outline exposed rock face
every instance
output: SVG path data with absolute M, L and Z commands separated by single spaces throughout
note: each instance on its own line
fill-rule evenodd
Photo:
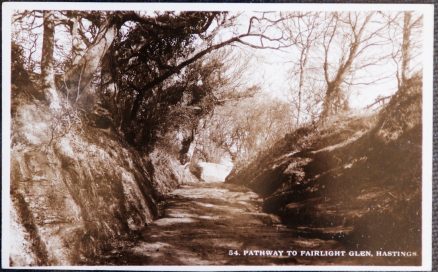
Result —
M 157 202 L 182 182 L 194 182 L 198 181 L 190 172 L 188 168 L 180 164 L 177 156 L 158 149 L 149 156 L 138 152 L 128 145 L 110 128 L 102 128 L 85 124 L 86 118 L 80 118 L 78 112 L 68 106 L 54 113 L 45 105 L 20 92 L 13 99 L 11 167 L 11 228 L 14 235 L 11 239 L 11 265 L 60 265 L 92 263 L 92 258 L 114 240 L 133 235 L 141 230 L 157 216 Z
M 24 255 L 18 249 L 13 251 L 18 253 L 10 258 L 14 265 L 39 264 L 47 264 L 56 265 L 83 262 L 82 257 L 94 255 L 105 242 L 117 236 L 141 229 L 152 220 L 156 213 L 155 192 L 151 182 L 151 178 L 145 170 L 151 167 L 149 162 L 139 154 L 105 131 L 86 126 L 81 126 L 66 112 L 62 113 L 62 120 L 42 104 L 24 102 L 17 107 L 13 120 L 11 163 L 11 194 L 13 205 L 14 223 L 23 227 L 17 235 L 26 235 L 22 245 L 13 243 L 14 246 L 29 248 L 35 255 L 32 261 L 20 259 L 19 255 Z
M 363 117 L 344 117 L 325 125 L 323 128 L 307 127 L 298 130 L 277 143 L 272 149 L 265 152 L 245 168 L 233 172 L 226 181 L 246 185 L 264 197 L 265 210 L 279 214 L 285 222 L 295 227 L 302 236 L 329 237 L 341 240 L 352 248 L 369 249 L 414 250 L 421 251 L 421 109 L 421 80 L 414 77 L 393 98 L 389 104 L 378 115 Z
M 11 217 L 10 258 L 11 266 L 89 264 L 93 263 L 93 258 L 115 241 L 134 236 L 158 216 L 158 202 L 181 183 L 198 181 L 180 161 L 183 140 L 189 136 L 176 141 L 166 138 L 162 140 L 165 144 L 158 145 L 151 154 L 141 153 L 132 147 L 116 132 L 108 113 L 93 112 L 93 105 L 96 107 L 98 98 L 89 96 L 81 105 L 90 112 L 85 113 L 73 106 L 62 97 L 60 103 L 61 108 L 56 110 L 51 109 L 42 101 L 43 97 L 29 75 L 19 63 L 14 63 L 12 70 L 11 110 L 12 114 L 11 179 Z

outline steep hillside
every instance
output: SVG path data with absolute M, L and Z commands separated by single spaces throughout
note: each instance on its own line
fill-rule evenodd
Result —
M 157 202 L 183 181 L 197 181 L 173 156 L 164 151 L 148 156 L 137 151 L 128 145 L 113 129 L 110 125 L 102 126 L 102 117 L 79 110 L 65 103 L 64 108 L 54 111 L 38 99 L 36 89 L 26 72 L 13 69 L 12 102 L 11 190 L 12 207 L 11 212 L 11 265 L 60 265 L 92 263 L 93 257 L 113 241 L 125 237 L 131 237 L 140 231 L 158 215 Z
M 372 249 L 421 251 L 421 142 L 421 79 L 414 78 L 405 85 L 378 114 L 359 117 L 355 116 L 343 117 L 328 122 L 323 126 L 305 127 L 287 136 L 276 144 L 273 148 L 262 153 L 258 158 L 243 169 L 237 169 L 228 177 L 227 182 L 245 185 L 264 197 L 264 210 L 279 214 L 283 221 L 294 227 L 301 236 L 330 237 L 343 241 L 346 245 L 359 250 Z

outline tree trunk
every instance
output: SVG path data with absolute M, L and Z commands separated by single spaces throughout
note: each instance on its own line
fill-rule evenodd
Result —
M 321 114 L 322 119 L 325 119 L 340 112 L 344 112 L 349 110 L 349 105 L 348 100 L 343 93 L 341 86 L 341 82 L 332 82 L 328 84 L 328 85 L 324 99 L 323 106 L 323 110 Z
M 302 100 L 302 90 L 304 83 L 304 79 L 305 67 L 307 63 L 307 61 L 308 47 L 302 49 L 300 59 L 300 72 L 299 79 L 298 98 L 297 112 L 296 125 L 298 128 L 300 121 L 301 106 Z
M 330 116 L 332 109 L 331 111 L 332 103 L 332 96 L 333 90 L 330 82 L 328 84 L 325 96 L 324 95 L 323 108 L 321 115 L 322 119 L 326 119 L 329 115 Z
M 116 26 L 110 26 L 108 21 L 106 25 L 102 26 L 102 31 L 97 36 L 94 43 L 89 47 L 85 53 L 80 59 L 65 75 L 67 87 L 73 95 L 72 96 L 77 101 L 82 93 L 89 85 L 92 79 L 94 74 L 98 68 L 101 63 L 103 57 L 106 53 L 108 49 L 113 41 L 115 37 L 116 31 Z
M 59 97 L 56 89 L 55 82 L 54 59 L 53 55 L 54 49 L 54 33 L 55 29 L 54 16 L 54 11 L 43 11 L 43 41 L 42 50 L 41 67 L 42 89 L 44 95 L 49 104 L 52 109 L 60 109 L 60 104 Z
M 79 33 L 79 21 L 80 19 L 78 15 L 74 14 L 71 15 L 72 27 L 71 31 L 72 39 L 72 64 L 73 66 L 78 64 L 80 60 L 81 57 L 80 42 L 81 39 Z
M 403 34 L 402 49 L 402 55 L 401 76 L 402 85 L 409 79 L 410 59 L 410 47 L 411 25 L 410 27 L 411 19 L 411 12 L 407 11 L 405 12 L 404 13 Z
M 364 21 L 360 27 L 356 26 L 352 26 L 352 37 L 353 39 L 349 45 L 349 51 L 347 55 L 345 55 L 346 59 L 338 68 L 335 77 L 331 80 L 329 79 L 327 65 L 328 67 L 327 58 L 328 50 L 326 49 L 325 55 L 324 70 L 327 86 L 326 94 L 323 105 L 323 110 L 321 116 L 323 120 L 330 116 L 349 109 L 348 100 L 344 95 L 341 88 L 341 84 L 343 83 L 345 78 L 350 71 L 353 63 L 357 57 L 358 51 L 360 46 L 362 42 L 362 35 L 364 31 L 366 26 L 372 17 L 372 13 L 371 13 L 365 17 Z

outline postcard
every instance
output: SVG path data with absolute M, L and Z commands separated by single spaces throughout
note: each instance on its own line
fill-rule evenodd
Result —
M 334 271 L 423 271 L 432 269 L 432 152 L 433 4 L 286 4 L 9 2 L 3 3 L 2 16 L 2 268 L 103 270 L 216 271 Z

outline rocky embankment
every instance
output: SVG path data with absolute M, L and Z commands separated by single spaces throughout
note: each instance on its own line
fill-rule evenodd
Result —
M 26 75 L 22 74 L 14 78 L 12 92 L 11 194 L 11 248 L 10 261 L 12 266 L 43 265 L 63 265 L 87 263 L 115 239 L 134 235 L 141 230 L 157 216 L 157 202 L 183 181 L 188 182 L 196 180 L 187 169 L 183 168 L 176 158 L 165 151 L 156 151 L 149 155 L 142 154 L 128 145 L 111 126 L 102 126 L 97 118 L 65 103 L 63 108 L 55 110 L 51 109 L 35 97 L 35 87 Z
M 285 223 L 296 228 L 302 237 L 320 237 L 337 239 L 352 249 L 369 250 L 383 249 L 388 250 L 407 250 L 421 252 L 421 148 L 422 144 L 421 129 L 421 80 L 415 77 L 403 87 L 379 113 L 361 117 L 345 116 L 327 122 L 322 126 L 304 127 L 285 137 L 272 148 L 259 155 L 258 158 L 245 167 L 234 171 L 226 180 L 230 183 L 245 185 L 264 197 L 264 210 L 278 214 Z

